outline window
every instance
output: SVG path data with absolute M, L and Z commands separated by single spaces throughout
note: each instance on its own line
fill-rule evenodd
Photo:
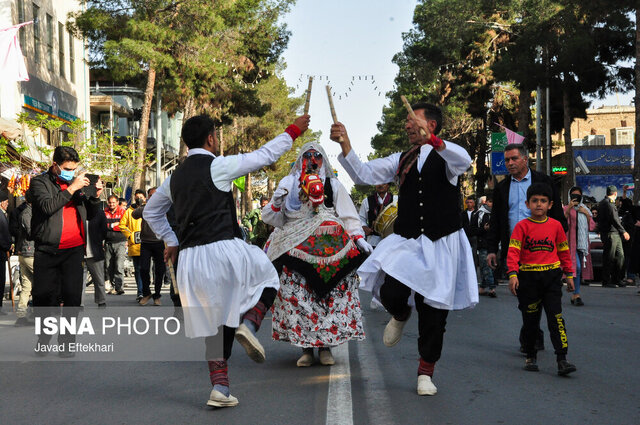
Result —
M 59 58 L 59 68 L 60 76 L 65 77 L 65 66 L 64 43 L 64 25 L 59 22 L 58 25 L 58 36 Z
M 33 22 L 34 45 L 34 60 L 35 64 L 40 62 L 40 51 L 41 47 L 40 40 L 40 34 L 39 7 L 35 4 L 33 4 L 33 18 L 34 24 Z
M 49 71 L 53 71 L 53 18 L 50 14 L 46 14 L 46 20 L 47 54 L 47 68 Z
M 75 83 L 75 62 L 74 43 L 74 39 L 73 35 L 70 31 L 68 34 L 69 42 L 69 60 L 70 58 L 69 71 L 70 81 L 74 83 Z
M 18 16 L 18 23 L 22 23 L 25 22 L 24 4 L 24 0 L 18 0 L 17 2 Z M 22 27 L 24 28 L 19 29 L 19 39 L 21 47 L 21 49 L 26 49 L 25 32 L 26 28 Z

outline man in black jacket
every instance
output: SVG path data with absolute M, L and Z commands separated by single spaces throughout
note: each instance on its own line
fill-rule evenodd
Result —
M 560 196 L 551 178 L 544 174 L 528 168 L 528 153 L 523 144 L 510 144 L 505 148 L 504 155 L 505 165 L 510 175 L 496 185 L 493 194 L 493 204 L 489 229 L 486 235 L 486 240 L 488 253 L 487 262 L 491 268 L 495 269 L 498 264 L 498 248 L 500 243 L 500 264 L 506 264 L 506 257 L 508 249 L 510 236 L 516 224 L 521 220 L 530 216 L 530 212 L 525 205 L 527 189 L 534 183 L 545 183 L 552 189 L 553 205 L 549 212 L 548 216 L 559 221 L 566 232 L 568 228 L 568 224 L 563 212 Z M 544 349 L 543 333 L 540 329 L 536 345 L 536 349 L 540 350 Z
M 141 230 L 140 272 L 142 280 L 142 287 L 143 295 L 139 302 L 140 305 L 146 305 L 152 297 L 155 306 L 160 306 L 161 290 L 165 273 L 164 252 L 165 247 L 163 241 L 158 239 L 148 223 L 142 217 L 146 204 L 142 204 L 132 212 L 131 216 L 135 219 L 142 219 Z M 150 288 L 151 279 L 150 275 L 151 271 L 151 262 L 152 258 L 154 265 L 154 293 L 152 294 Z M 148 200 L 157 189 L 155 187 L 148 190 Z
M 51 315 L 48 307 L 58 306 L 60 298 L 66 310 L 65 315 L 70 314 L 69 307 L 77 307 L 81 305 L 83 280 L 83 260 L 85 252 L 86 221 L 94 216 L 100 208 L 99 197 L 103 188 L 101 180 L 96 183 L 96 197 L 86 197 L 81 190 L 91 184 L 84 172 L 74 178 L 75 172 L 80 162 L 79 156 L 75 149 L 65 146 L 57 146 L 54 152 L 52 165 L 47 172 L 33 178 L 28 193 L 33 208 L 32 225 L 32 233 L 35 243 L 34 268 L 34 278 L 32 295 L 34 307 L 44 307 L 35 316 Z M 59 343 L 74 343 L 75 335 L 60 335 Z M 39 344 L 48 345 L 51 336 L 43 334 L 39 336 Z M 64 357 L 70 357 L 75 354 L 66 350 L 58 354 Z
M 6 315 L 6 313 L 2 312 L 2 302 L 4 298 L 5 283 L 7 266 L 7 260 L 12 243 L 9 227 L 9 221 L 6 213 L 8 205 L 8 193 L 3 189 L 0 193 L 0 296 L 0 315 Z
M 603 243 L 603 259 L 602 286 L 607 287 L 626 286 L 624 279 L 624 253 L 621 237 L 628 241 L 631 237 L 626 231 L 621 223 L 615 203 L 617 196 L 617 188 L 613 185 L 607 187 L 606 196 L 598 205 L 598 227 Z

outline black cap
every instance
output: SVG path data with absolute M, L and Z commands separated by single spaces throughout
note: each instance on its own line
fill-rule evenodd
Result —
M 611 185 L 609 186 L 608 186 L 606 191 L 606 195 L 609 196 L 615 193 L 617 193 L 617 188 L 615 185 Z
M 2 202 L 6 200 L 8 200 L 9 196 L 8 192 L 5 190 L 0 190 L 0 202 Z

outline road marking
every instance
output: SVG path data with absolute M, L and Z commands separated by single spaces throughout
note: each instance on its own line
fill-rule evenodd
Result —
M 327 410 L 326 425 L 353 425 L 353 415 L 351 385 L 351 379 L 348 342 L 339 346 L 332 348 L 332 353 L 335 360 L 335 365 L 331 366 L 327 404 Z
M 385 425 L 396 422 L 393 414 L 393 410 L 389 402 L 389 397 L 381 368 L 378 361 L 377 356 L 372 346 L 373 343 L 371 339 L 367 339 L 359 344 L 357 350 L 359 363 L 361 366 L 361 372 L 362 378 L 365 383 L 364 387 L 366 404 L 367 406 L 368 423 L 372 425 Z M 367 325 L 365 318 L 363 317 L 363 325 L 366 329 L 366 333 L 370 334 L 371 330 Z M 385 368 L 388 372 L 389 367 Z

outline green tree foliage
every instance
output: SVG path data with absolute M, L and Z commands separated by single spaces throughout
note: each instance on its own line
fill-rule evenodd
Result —
M 464 191 L 482 193 L 490 171 L 486 159 L 490 149 L 487 143 L 489 131 L 499 131 L 494 122 L 523 131 L 532 149 L 531 110 L 532 92 L 538 85 L 551 87 L 552 131 L 565 129 L 566 147 L 570 151 L 570 124 L 574 118 L 584 116 L 587 105 L 586 96 L 603 96 L 613 90 L 629 89 L 632 79 L 631 67 L 619 66 L 618 61 L 629 60 L 633 54 L 633 23 L 630 19 L 629 0 L 615 5 L 603 0 L 568 1 L 550 0 L 422 0 L 415 9 L 413 29 L 404 35 L 404 49 L 393 58 L 400 68 L 396 81 L 396 88 L 387 95 L 391 101 L 378 125 L 380 133 L 371 140 L 378 156 L 407 149 L 403 128 L 406 114 L 398 97 L 403 94 L 411 101 L 424 100 L 440 105 L 446 117 L 442 136 L 467 148 L 475 163 L 475 172 Z M 543 52 L 543 61 L 536 61 L 540 46 Z
M 146 84 L 138 144 L 137 169 L 143 171 L 150 111 L 156 82 L 170 109 L 184 111 L 187 118 L 198 112 L 206 112 L 224 120 L 230 114 L 261 115 L 266 109 L 256 100 L 255 83 L 262 75 L 262 67 L 275 62 L 286 45 L 288 37 L 285 27 L 278 23 L 278 17 L 287 10 L 293 0 L 223 0 L 214 2 L 202 0 L 88 0 L 84 11 L 72 14 L 72 26 L 89 38 L 92 52 L 93 65 L 107 68 L 115 80 L 145 79 Z M 139 186 L 143 176 L 138 172 L 133 186 Z

